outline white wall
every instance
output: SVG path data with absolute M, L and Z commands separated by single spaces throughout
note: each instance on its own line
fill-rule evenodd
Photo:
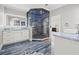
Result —
M 8 7 L 4 7 L 4 13 L 14 14 L 15 15 L 26 16 L 26 13 L 22 11 L 12 8 Z
M 14 17 L 15 15 L 15 17 L 19 17 L 24 16 L 22 17 L 28 19 L 26 17 L 26 13 L 22 11 L 15 9 L 8 7 L 4 7 L 4 10 L 5 18 L 8 13 L 9 15 L 10 17 L 10 15 Z M 8 22 L 8 19 L 4 19 L 6 20 L 6 26 Z M 19 18 L 19 20 L 20 20 L 20 19 Z
M 3 21 L 4 17 L 4 9 L 2 5 L 0 5 L 0 27 L 4 26 L 3 25 L 4 19 Z
M 73 29 L 74 32 L 75 30 L 76 23 L 77 24 L 79 24 L 79 4 L 75 4 L 73 5 L 72 3 L 71 5 L 67 5 L 63 7 L 57 9 L 52 12 L 54 17 L 56 15 L 61 15 L 62 25 L 62 29 L 64 30 L 65 29 Z M 65 23 L 68 23 L 68 26 L 65 26 Z M 70 30 L 70 31 L 71 31 L 72 30 Z
M 0 27 L 6 27 L 7 22 L 6 15 L 7 14 L 9 14 L 17 16 L 24 16 L 22 17 L 26 18 L 26 12 L 18 10 L 13 8 L 13 9 L 9 7 L 6 7 L 2 5 L 0 5 Z

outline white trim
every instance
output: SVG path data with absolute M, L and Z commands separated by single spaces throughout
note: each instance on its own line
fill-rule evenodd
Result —
M 6 13 L 5 15 L 7 16 L 8 15 L 16 17 L 26 18 L 27 17 L 23 16 L 11 14 Z
M 38 38 L 40 39 L 36 38 L 38 39 L 33 39 L 31 40 L 35 40 L 42 41 L 46 39 L 42 39 Z

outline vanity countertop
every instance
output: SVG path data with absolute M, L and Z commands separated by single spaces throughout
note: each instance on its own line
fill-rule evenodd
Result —
M 56 36 L 60 37 L 71 40 L 75 40 L 79 41 L 79 34 L 71 34 L 60 32 L 53 32 L 53 35 Z
M 25 30 L 30 29 L 28 28 L 4 28 L 3 31 L 14 31 Z

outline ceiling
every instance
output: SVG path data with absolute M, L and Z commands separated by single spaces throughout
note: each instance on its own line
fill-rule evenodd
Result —
M 19 10 L 23 11 L 27 11 L 32 8 L 44 8 L 48 10 L 54 10 L 61 7 L 67 5 L 65 4 L 45 4 L 47 5 L 43 4 L 4 4 L 4 6 L 8 7 Z

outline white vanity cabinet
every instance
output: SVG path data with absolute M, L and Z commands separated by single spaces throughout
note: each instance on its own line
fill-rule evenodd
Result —
M 55 37 L 55 54 L 58 55 L 79 55 L 79 41 L 77 41 L 66 39 L 58 37 Z
M 53 43 L 54 41 L 54 48 L 55 55 L 79 55 L 79 35 L 77 34 L 70 34 L 59 32 L 53 32 L 52 38 L 51 42 L 52 40 L 51 45 L 52 46 L 53 46 L 52 42 Z M 53 49 L 53 48 L 52 48 L 52 49 Z
M 29 30 L 28 29 L 25 29 L 21 30 L 17 30 L 5 31 L 3 33 L 3 44 L 8 44 L 18 42 L 26 40 L 30 39 L 29 38 Z

